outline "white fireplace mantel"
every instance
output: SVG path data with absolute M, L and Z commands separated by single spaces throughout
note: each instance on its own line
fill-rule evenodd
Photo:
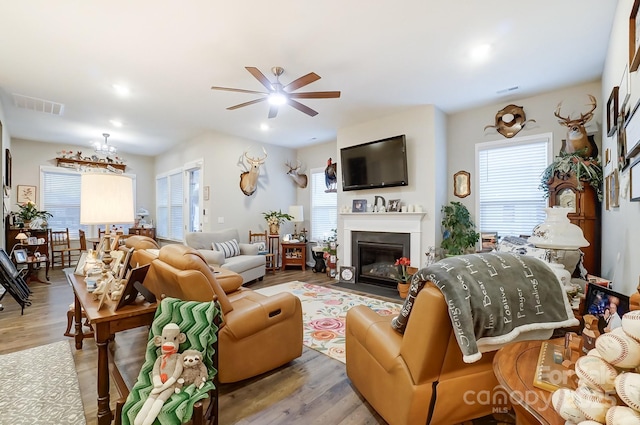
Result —
M 352 231 L 358 231 L 402 233 L 410 233 L 410 256 L 411 264 L 419 265 L 421 258 L 421 221 L 425 215 L 424 211 L 419 213 L 344 213 L 340 214 L 343 222 L 343 264 L 348 266 L 352 265 L 351 244 L 352 246 Z

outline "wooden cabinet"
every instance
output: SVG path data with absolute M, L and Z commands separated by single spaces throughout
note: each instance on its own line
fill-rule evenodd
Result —
M 555 177 L 549 185 L 549 206 L 560 206 L 573 208 L 573 212 L 568 213 L 568 217 L 572 223 L 578 226 L 582 229 L 584 236 L 589 242 L 591 246 L 580 249 L 584 252 L 584 257 L 583 262 L 584 266 L 589 273 L 595 275 L 600 275 L 601 269 L 601 205 L 597 198 L 596 191 L 592 188 L 588 182 L 583 182 L 581 191 L 578 188 L 578 181 L 573 175 L 570 179 L 564 180 Z
M 306 255 L 307 243 L 296 242 L 292 243 L 283 242 L 281 245 L 282 247 L 282 270 L 286 270 L 286 266 L 301 266 L 303 272 L 306 268 Z
M 129 235 L 138 235 L 147 236 L 155 240 L 156 240 L 155 226 L 154 228 L 144 228 L 130 227 L 129 230 Z
M 31 255 L 36 251 L 48 256 L 49 252 L 48 247 L 48 229 L 25 229 L 6 227 L 6 238 L 5 245 L 7 254 L 10 254 L 14 246 L 20 244 L 20 241 L 15 239 L 18 234 L 22 232 L 28 236 L 40 239 L 44 239 L 44 243 L 38 244 L 27 245 L 25 240 L 25 247 L 28 251 L 29 255 Z

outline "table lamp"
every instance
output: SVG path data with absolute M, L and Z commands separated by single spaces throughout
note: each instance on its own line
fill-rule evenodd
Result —
M 19 241 L 20 245 L 24 245 L 26 240 L 28 239 L 28 236 L 23 232 L 21 232 L 16 235 L 15 239 Z
M 133 188 L 132 179 L 123 175 L 108 173 L 86 173 L 81 175 L 81 199 L 80 224 L 95 225 L 105 224 L 105 250 L 102 260 L 107 268 L 112 260 L 110 253 L 111 247 L 110 224 L 134 223 Z
M 547 216 L 545 221 L 534 228 L 532 236 L 528 238 L 529 242 L 540 248 L 548 249 L 552 251 L 550 266 L 562 284 L 569 289 L 570 286 L 571 272 L 566 270 L 562 264 L 558 262 L 558 250 L 576 250 L 580 248 L 589 246 L 590 244 L 584 237 L 582 229 L 578 226 L 571 223 L 567 215 L 573 209 L 560 207 L 551 207 L 545 209 Z
M 297 230 L 297 223 L 301 223 L 304 221 L 303 206 L 299 205 L 295 205 L 297 206 L 290 206 L 289 209 L 288 213 L 291 217 L 292 215 L 292 220 L 294 223 L 294 238 L 298 239 L 299 236 Z

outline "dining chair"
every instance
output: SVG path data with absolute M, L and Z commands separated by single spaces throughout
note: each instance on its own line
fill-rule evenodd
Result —
M 275 274 L 276 269 L 275 258 L 275 254 L 267 251 L 269 250 L 268 234 L 266 230 L 263 232 L 252 232 L 250 229 L 249 234 L 249 243 L 254 244 L 263 244 L 262 249 L 260 249 L 260 254 L 265 253 L 266 261 L 265 266 L 265 270 L 273 272 Z
M 55 268 L 56 255 L 60 255 L 60 263 L 62 267 L 71 266 L 71 254 L 77 252 L 78 254 L 81 252 L 80 248 L 72 248 L 70 243 L 69 232 L 69 228 L 64 229 L 66 230 L 56 231 L 49 229 L 49 238 L 51 257 L 51 264 L 52 268 Z
M 86 235 L 84 230 L 80 229 L 78 230 L 79 234 L 79 241 L 81 253 L 87 251 L 86 242 Z

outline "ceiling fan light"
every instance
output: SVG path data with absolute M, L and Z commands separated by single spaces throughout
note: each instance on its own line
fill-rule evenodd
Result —
M 279 106 L 284 104 L 287 103 L 287 97 L 282 93 L 274 92 L 276 93 L 271 93 L 268 97 L 268 102 L 272 105 L 274 105 Z

